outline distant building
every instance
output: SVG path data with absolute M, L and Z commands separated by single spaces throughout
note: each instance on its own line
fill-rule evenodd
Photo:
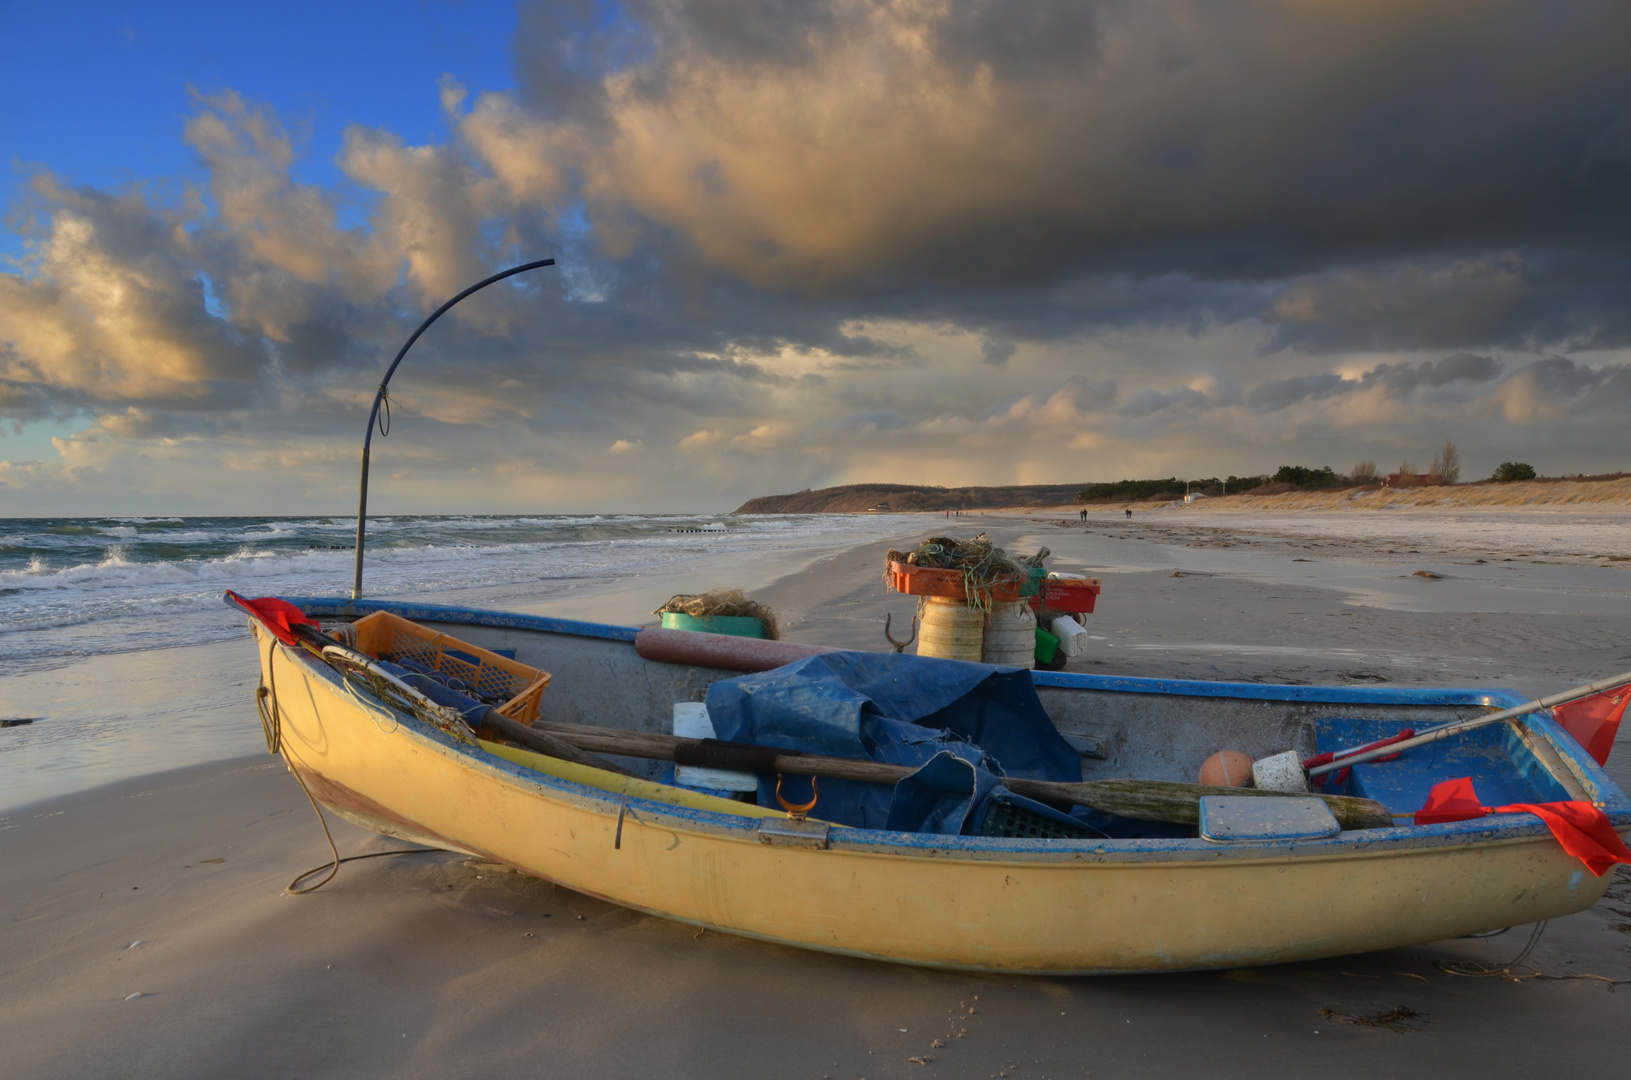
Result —
M 1191 504 L 1208 497 L 1202 493 L 1196 492 L 1185 494 L 1184 501 L 1185 504 Z
M 1440 474 L 1408 474 L 1394 473 L 1388 475 L 1384 487 L 1395 488 L 1418 486 L 1439 486 L 1445 484 L 1445 478 Z

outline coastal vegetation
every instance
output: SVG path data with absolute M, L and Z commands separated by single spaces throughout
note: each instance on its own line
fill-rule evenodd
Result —
M 1050 506 L 1074 501 L 1083 484 L 1043 485 L 1017 485 L 990 487 L 945 487 L 880 483 L 846 485 L 750 499 L 734 512 L 741 514 L 911 512 L 988 509 L 1003 507 Z
M 1540 477 L 1529 463 L 1504 461 L 1491 478 L 1458 483 L 1461 467 L 1456 446 L 1448 441 L 1427 472 L 1418 472 L 1407 459 L 1391 477 L 1381 475 L 1374 461 L 1358 461 L 1345 476 L 1328 466 L 1283 465 L 1272 474 L 1184 479 L 1175 476 L 1085 484 L 958 487 L 892 484 L 853 484 L 750 499 L 734 512 L 744 514 L 785 514 L 964 511 L 1087 504 L 1166 503 L 1194 493 L 1213 499 L 1246 497 L 1240 504 L 1287 509 L 1357 506 L 1356 498 L 1392 505 L 1487 506 L 1631 501 L 1631 476 L 1625 473 Z
M 1503 462 L 1495 471 L 1491 478 L 1495 482 L 1510 482 L 1536 479 L 1536 472 L 1531 465 L 1521 462 Z

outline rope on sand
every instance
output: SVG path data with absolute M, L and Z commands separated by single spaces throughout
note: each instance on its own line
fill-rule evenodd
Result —
M 434 852 L 434 848 L 407 848 L 341 857 L 321 809 L 281 741 L 281 717 L 275 686 L 275 658 L 279 652 L 274 643 L 269 652 L 267 668 L 269 686 L 263 685 L 257 688 L 256 702 L 270 754 L 280 754 L 313 808 L 332 854 L 332 861 L 303 872 L 290 881 L 284 890 L 287 895 L 304 895 L 320 889 L 335 877 L 341 864 L 365 859 Z M 300 888 L 302 882 L 326 869 L 328 873 L 317 883 Z
M 1544 974 L 1537 969 L 1526 973 L 1516 972 L 1512 969 L 1524 962 L 1539 942 L 1548 922 L 1544 920 L 1536 924 L 1525 946 L 1519 954 L 1506 965 L 1495 967 L 1471 961 L 1439 960 L 1436 966 L 1446 974 L 1462 977 L 1500 977 L 1516 983 L 1527 981 L 1560 981 L 1583 980 L 1599 981 L 1605 983 L 1609 992 L 1613 992 L 1617 985 L 1631 984 L 1631 979 L 1613 979 L 1600 975 L 1585 973 L 1556 975 Z

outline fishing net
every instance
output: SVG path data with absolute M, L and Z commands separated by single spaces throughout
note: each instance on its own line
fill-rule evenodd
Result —
M 374 612 L 353 624 L 354 638 L 346 647 L 406 669 L 416 677 L 405 680 L 411 685 L 420 686 L 419 678 L 426 678 L 459 693 L 496 708 L 521 723 L 530 724 L 536 717 L 539 698 L 550 677 L 547 673 L 387 612 Z
M 343 678 L 350 689 L 364 693 L 381 703 L 408 714 L 442 732 L 455 740 L 472 746 L 478 745 L 476 737 L 465 716 L 453 708 L 437 704 L 412 687 L 379 668 L 366 656 L 341 647 L 327 646 L 322 649 L 321 658 Z
M 1002 548 L 997 546 L 982 532 L 970 540 L 961 540 L 951 537 L 930 537 L 908 553 L 892 549 L 886 553 L 886 561 L 911 564 L 927 568 L 957 570 L 963 573 L 965 591 L 970 607 L 983 607 L 989 614 L 992 604 L 991 588 L 999 582 L 1025 579 L 1020 591 L 1021 597 L 1035 595 L 1045 574 L 1041 562 L 1050 552 L 1045 548 L 1022 563 L 1016 561 Z
M 779 630 L 775 615 L 770 608 L 749 598 L 739 589 L 718 588 L 703 594 L 691 595 L 681 594 L 674 596 L 652 614 L 677 613 L 699 618 L 713 616 L 758 618 L 763 624 L 765 639 L 779 640 Z
M 1084 825 L 1069 825 L 1018 806 L 992 798 L 980 827 L 980 835 L 988 837 L 1037 839 L 1079 839 L 1103 837 L 1103 833 Z

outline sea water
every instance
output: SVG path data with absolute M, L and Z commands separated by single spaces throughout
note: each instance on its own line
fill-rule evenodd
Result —
M 0 519 L 0 721 L 39 717 L 31 724 L 0 728 L 0 808 L 152 771 L 252 752 L 262 740 L 252 711 L 256 664 L 242 613 L 221 601 L 226 588 L 248 596 L 348 596 L 353 579 L 355 518 L 313 517 Z M 882 514 L 727 516 L 616 515 L 402 516 L 368 520 L 364 596 L 549 613 L 626 623 L 640 621 L 673 592 L 722 584 L 752 586 L 828 552 L 922 528 L 915 516 Z
M 0 519 L 0 675 L 41 670 L 100 655 L 211 642 L 243 635 L 243 616 L 221 602 L 228 587 L 244 595 L 349 596 L 354 566 L 355 518 L 173 518 Z M 821 549 L 881 539 L 903 528 L 903 517 L 886 515 L 735 516 L 528 516 L 423 516 L 370 518 L 365 549 L 365 596 L 376 599 L 480 597 L 486 605 L 531 600 L 565 588 L 603 582 L 698 558 Z

